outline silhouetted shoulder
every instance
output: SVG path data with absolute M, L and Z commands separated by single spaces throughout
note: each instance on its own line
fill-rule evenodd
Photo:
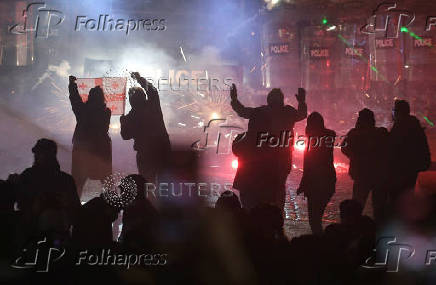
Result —
M 410 117 L 410 121 L 412 125 L 413 123 L 414 127 L 418 127 L 422 128 L 421 123 L 418 118 L 415 118 L 417 117 L 411 115 Z
M 380 127 L 376 128 L 379 134 L 382 135 L 388 135 L 388 131 L 387 128 L 383 127 Z
M 285 105 L 284 108 L 285 111 L 287 112 L 296 113 L 297 111 L 295 108 L 289 105 Z
M 330 137 L 336 137 L 336 133 L 335 131 L 330 129 L 326 129 L 326 135 Z
M 358 130 L 355 128 L 354 128 L 350 129 L 351 130 L 347 133 L 347 137 L 355 135 Z
M 60 170 L 60 175 L 62 179 L 63 179 L 67 182 L 73 184 L 75 184 L 74 180 L 72 176 L 72 175 L 69 174 L 65 172 L 61 171 Z

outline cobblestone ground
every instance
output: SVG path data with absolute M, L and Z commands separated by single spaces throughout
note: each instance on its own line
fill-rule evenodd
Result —
M 286 198 L 285 207 L 286 216 L 285 221 L 284 228 L 286 235 L 290 238 L 304 234 L 308 234 L 311 233 L 308 221 L 307 200 L 301 195 L 297 196 L 296 192 L 302 173 L 300 170 L 291 172 L 288 178 L 287 183 L 288 194 Z M 351 198 L 352 188 L 352 181 L 346 173 L 337 174 L 337 179 L 336 192 L 328 204 L 324 213 L 323 220 L 323 225 L 324 227 L 331 223 L 339 222 L 339 205 L 341 201 Z M 368 208 L 364 210 L 369 214 L 371 209 Z

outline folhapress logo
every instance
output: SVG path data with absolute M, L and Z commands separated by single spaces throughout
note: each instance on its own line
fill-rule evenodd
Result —
M 53 28 L 60 25 L 63 22 L 65 18 L 64 14 L 60 11 L 52 9 L 48 9 L 44 2 L 37 2 L 28 4 L 22 15 L 23 19 L 23 23 L 15 24 L 9 27 L 9 33 L 20 35 L 34 32 L 36 38 L 47 38 L 51 35 L 56 34 L 57 30 Z
M 19 269 L 34 269 L 38 272 L 49 272 L 50 266 L 53 262 L 60 260 L 65 254 L 65 249 L 52 247 L 48 245 L 47 238 L 45 238 L 23 249 L 21 255 L 15 259 L 11 266 L 11 267 Z
M 398 38 L 400 32 L 402 27 L 408 27 L 414 22 L 415 18 L 415 14 L 407 10 L 397 9 L 397 4 L 392 2 L 383 2 L 377 6 L 369 20 L 369 23 L 361 28 L 361 32 L 367 34 L 375 34 L 380 32 L 384 32 L 386 38 Z

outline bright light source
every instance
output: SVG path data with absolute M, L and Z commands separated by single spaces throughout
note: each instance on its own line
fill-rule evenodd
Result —
M 213 112 L 210 117 L 210 119 L 219 119 L 220 117 L 220 115 L 218 113 L 214 112 Z
M 336 30 L 336 26 L 334 25 L 333 25 L 329 27 L 328 26 L 327 31 L 329 31 Z
M 278 3 L 280 1 L 278 0 L 271 0 L 271 3 L 274 5 Z
M 110 129 L 119 130 L 120 128 L 120 123 L 112 123 L 109 125 Z
M 294 144 L 294 149 L 298 151 L 304 151 L 305 149 L 305 142 L 303 142 L 299 140 Z
M 408 69 L 409 67 L 409 65 L 405 65 L 404 68 Z
M 322 20 L 322 24 L 325 25 L 328 23 L 327 17 L 326 19 L 325 16 Z
M 237 169 L 238 167 L 238 161 L 239 160 L 236 159 L 232 160 L 232 167 L 233 169 Z

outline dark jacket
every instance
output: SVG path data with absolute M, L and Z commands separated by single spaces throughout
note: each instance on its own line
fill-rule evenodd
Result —
M 134 148 L 136 151 L 144 153 L 151 157 L 159 157 L 169 152 L 170 148 L 170 141 L 164 122 L 158 91 L 153 87 L 140 82 L 141 85 L 146 91 L 148 98 L 143 106 L 132 106 L 132 110 L 120 120 L 121 126 L 121 135 L 124 140 L 134 139 Z
M 38 220 L 43 213 L 49 211 L 60 213 L 64 215 L 66 226 L 72 225 L 76 222 L 79 209 L 81 204 L 77 193 L 75 183 L 71 175 L 61 171 L 58 164 L 54 162 L 53 165 L 44 167 L 36 165 L 26 169 L 19 177 L 17 201 L 19 207 L 23 214 L 24 223 L 28 225 L 28 231 L 36 230 Z
M 294 123 L 307 118 L 307 107 L 305 103 L 299 104 L 297 110 L 290 106 L 286 105 L 280 108 L 273 108 L 269 106 L 261 106 L 256 108 L 244 107 L 237 99 L 231 102 L 233 110 L 241 117 L 249 120 L 247 134 L 244 140 L 247 147 L 246 156 L 238 157 L 239 163 L 233 186 L 237 189 L 246 188 L 256 184 L 262 188 L 261 184 L 252 181 L 264 182 L 264 186 L 276 181 L 285 179 L 291 168 L 291 155 L 293 140 L 288 146 L 272 147 L 263 142 L 262 147 L 257 147 L 259 138 L 262 133 L 268 132 L 269 135 L 273 135 L 278 138 L 284 133 L 288 136 L 293 136 Z
M 308 197 L 315 196 L 331 197 L 335 191 L 336 175 L 334 164 L 333 152 L 334 148 L 334 141 L 336 134 L 333 130 L 327 129 L 322 129 L 318 133 L 310 135 L 313 137 L 317 137 L 319 143 L 315 147 L 308 143 L 304 155 L 303 172 L 303 176 L 300 183 L 300 188 L 304 193 L 304 195 Z M 319 193 L 321 189 L 323 193 Z
M 427 170 L 430 166 L 431 162 L 431 157 L 426 135 L 418 119 L 414 116 L 409 116 L 395 122 L 389 134 L 389 161 L 391 170 L 394 175 L 408 175 Z
M 71 106 L 76 118 L 76 125 L 73 137 L 73 175 L 79 167 L 86 173 L 88 177 L 95 179 L 103 179 L 112 172 L 112 153 L 111 140 L 108 133 L 110 123 L 111 111 L 106 107 L 92 107 L 82 101 L 77 88 L 77 84 L 70 84 L 69 89 Z
M 349 173 L 353 180 L 358 181 L 365 181 L 369 183 L 378 182 L 386 176 L 388 153 L 387 154 L 388 133 L 386 128 L 368 127 L 361 127 L 351 129 L 344 140 L 342 145 L 341 150 L 350 160 L 350 164 Z

